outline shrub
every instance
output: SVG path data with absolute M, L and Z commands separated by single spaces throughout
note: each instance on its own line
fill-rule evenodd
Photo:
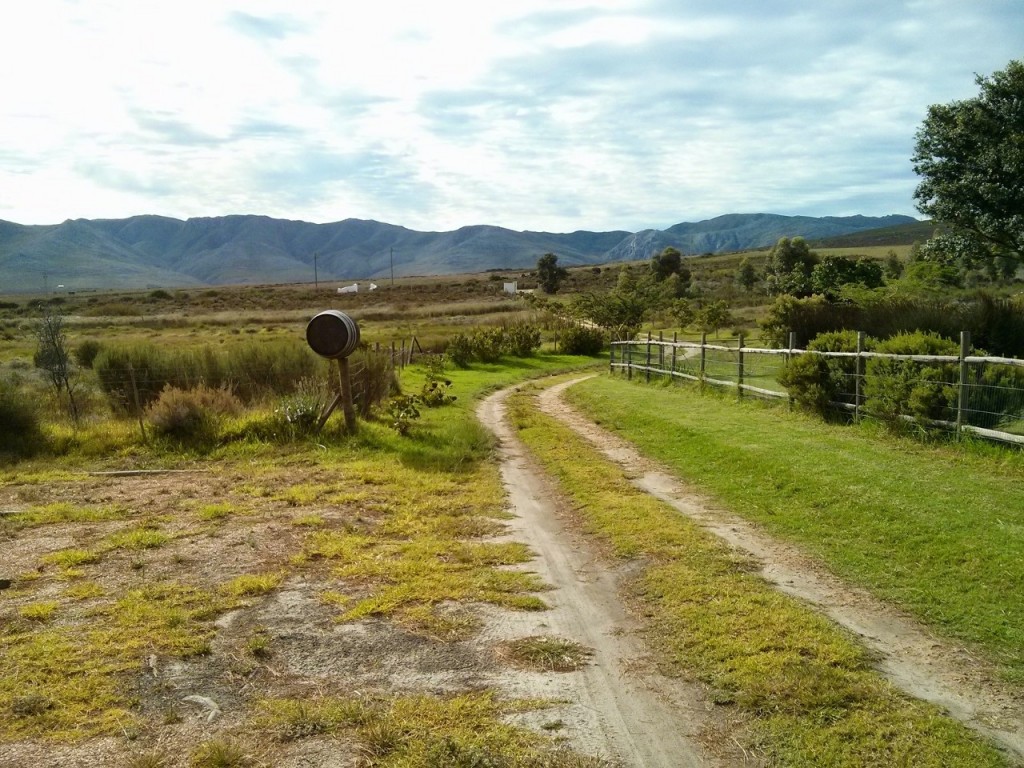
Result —
M 203 386 L 184 391 L 168 385 L 148 410 L 147 416 L 157 436 L 191 447 L 209 447 L 216 442 L 221 424 L 225 416 L 237 414 L 241 409 L 240 403 L 227 388 L 213 389 Z
M 350 372 L 353 394 L 353 403 L 359 415 L 364 418 L 369 417 L 374 407 L 400 392 L 398 381 L 395 373 L 390 351 L 377 352 L 369 349 L 365 349 L 350 358 Z
M 522 322 L 517 322 L 506 328 L 504 335 L 504 349 L 507 354 L 516 357 L 529 357 L 534 355 L 541 345 L 542 337 L 540 329 L 533 324 Z
M 476 329 L 472 335 L 472 346 L 474 359 L 486 363 L 493 363 L 499 361 L 505 349 L 505 331 L 501 328 L 492 328 L 482 327 Z
M 573 324 L 566 327 L 561 331 L 559 339 L 559 350 L 564 354 L 577 355 L 596 356 L 600 354 L 604 348 L 605 342 L 604 334 L 602 329 Z
M 435 407 L 447 405 L 456 401 L 457 397 L 450 393 L 451 381 L 443 376 L 444 370 L 444 358 L 440 356 L 429 356 L 426 361 L 425 381 L 421 390 L 420 397 L 422 404 L 428 407 Z
M 865 386 L 866 410 L 894 426 L 899 424 L 901 416 L 911 416 L 918 419 L 951 420 L 951 406 L 955 406 L 957 393 L 954 383 L 958 376 L 955 363 L 937 363 L 877 358 L 868 361 Z M 903 355 L 958 355 L 959 344 L 933 333 L 915 332 L 899 334 L 878 344 L 875 351 Z
M 834 384 L 831 378 L 827 358 L 807 353 L 798 355 L 789 360 L 783 368 L 778 378 L 779 383 L 783 385 L 794 402 L 806 409 L 824 415 L 836 394 Z
M 39 453 L 45 446 L 46 442 L 41 426 L 36 401 L 23 392 L 12 382 L 6 379 L 0 379 L 0 435 L 4 436 L 1 452 L 17 456 L 26 457 Z
M 97 340 L 93 339 L 85 339 L 74 349 L 74 357 L 79 366 L 83 368 L 89 369 L 93 368 L 94 362 L 102 347 L 101 343 Z
M 300 381 L 323 373 L 326 363 L 305 345 L 289 341 L 281 340 L 269 342 L 250 342 L 230 348 L 224 361 L 224 380 L 206 381 L 207 385 L 216 386 L 227 382 L 243 402 L 251 402 L 263 396 L 287 394 L 293 392 Z
M 302 379 L 295 392 L 282 398 L 275 410 L 275 435 L 281 435 L 292 439 L 313 434 L 316 430 L 320 417 L 325 409 L 329 394 L 322 381 L 311 379 Z
M 445 352 L 446 358 L 459 368 L 468 368 L 474 357 L 474 352 L 472 340 L 467 334 L 459 333 L 449 339 Z

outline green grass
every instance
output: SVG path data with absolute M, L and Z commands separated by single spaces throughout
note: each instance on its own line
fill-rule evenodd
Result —
M 556 747 L 555 741 L 507 722 L 510 715 L 547 706 L 546 702 L 500 701 L 488 693 L 468 693 L 443 697 L 410 695 L 391 698 L 357 697 L 314 697 L 302 699 L 265 699 L 260 704 L 261 711 L 256 720 L 257 725 L 283 742 L 323 735 L 345 735 L 354 741 L 365 765 L 392 768 L 412 768 L 416 766 L 444 766 L 448 768 L 499 766 L 506 768 L 600 768 L 609 764 L 597 758 L 590 758 Z
M 844 577 L 905 608 L 941 632 L 980 647 L 1013 680 L 1024 683 L 1024 487 L 1024 458 L 1020 453 L 921 445 L 872 430 L 829 425 L 799 414 L 753 402 L 739 404 L 731 397 L 700 393 L 693 387 L 659 388 L 636 386 L 603 376 L 569 389 L 568 398 L 732 511 L 761 524 L 771 533 L 801 544 Z
M 586 529 L 604 541 L 613 557 L 630 560 L 636 575 L 632 588 L 647 623 L 649 638 L 670 673 L 701 679 L 714 702 L 737 709 L 751 724 L 755 747 L 773 764 L 793 766 L 992 766 L 1005 764 L 999 754 L 960 724 L 943 716 L 936 707 L 908 699 L 873 671 L 867 653 L 831 623 L 797 601 L 774 591 L 725 545 L 664 504 L 634 488 L 620 470 L 560 423 L 539 413 L 526 392 L 510 400 L 510 414 L 522 437 L 581 513 Z

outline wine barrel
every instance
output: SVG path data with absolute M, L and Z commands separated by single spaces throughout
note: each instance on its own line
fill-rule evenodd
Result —
M 335 310 L 327 310 L 316 315 L 308 324 L 306 330 L 307 343 L 316 354 L 329 359 L 340 359 L 348 357 L 358 346 L 360 339 L 359 328 L 355 321 L 345 313 Z

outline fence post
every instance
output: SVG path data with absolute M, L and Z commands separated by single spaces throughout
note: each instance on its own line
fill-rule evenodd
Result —
M 968 356 L 970 345 L 970 332 L 962 331 L 960 335 L 959 370 L 958 395 L 956 421 L 956 435 L 958 440 L 961 438 L 965 412 L 968 405 L 968 366 L 965 358 Z
M 707 335 L 706 331 L 701 331 L 700 351 L 699 374 L 699 379 L 703 382 L 706 372 L 706 345 Z
M 659 369 L 661 373 L 664 373 L 664 338 L 663 331 L 659 331 L 659 353 L 658 357 L 659 363 Z
M 650 381 L 651 355 L 651 345 L 652 335 L 650 330 L 647 335 L 645 366 L 645 380 L 648 384 Z
M 632 364 L 632 340 L 625 340 L 627 359 L 627 379 L 631 381 L 633 373 Z
M 678 341 L 677 332 L 673 332 L 673 343 L 671 361 L 671 370 L 673 378 L 676 370 L 677 358 L 677 349 L 676 345 Z
M 739 345 L 738 348 L 738 360 L 737 383 L 737 389 L 739 398 L 743 396 L 744 370 L 744 339 L 743 334 L 740 334 L 738 338 Z
M 609 352 L 609 372 L 610 374 L 614 372 L 615 352 L 615 343 L 613 339 L 610 343 Z
M 788 333 L 788 347 L 787 352 L 784 357 L 784 362 L 787 367 L 792 362 L 793 356 L 793 350 L 796 345 L 796 334 L 793 330 Z M 794 406 L 794 399 L 788 388 L 787 389 L 788 406 L 791 411 Z
M 147 438 L 143 418 L 143 414 L 140 403 L 140 399 L 133 366 L 130 361 L 128 364 L 128 370 L 130 381 L 134 408 L 136 413 L 143 443 L 147 444 Z
M 859 421 L 861 414 L 862 386 L 864 375 L 864 360 L 862 356 L 864 349 L 864 342 L 865 336 L 864 332 L 857 332 L 857 353 L 855 369 L 855 406 L 854 417 L 855 421 Z

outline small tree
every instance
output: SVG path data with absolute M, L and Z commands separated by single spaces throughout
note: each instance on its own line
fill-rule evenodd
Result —
M 817 254 L 810 250 L 805 240 L 801 237 L 788 238 L 782 237 L 771 250 L 765 265 L 766 284 L 769 294 L 774 295 L 788 294 L 799 297 L 811 294 L 811 276 L 813 268 L 818 260 Z
M 660 282 L 672 275 L 679 275 L 687 283 L 690 278 L 690 271 L 682 266 L 682 253 L 674 247 L 668 246 L 660 253 L 651 258 L 651 271 L 656 281 Z
M 46 310 L 36 329 L 37 347 L 33 359 L 36 367 L 45 371 L 58 399 L 63 395 L 67 397 L 69 414 L 77 424 L 79 415 L 74 395 L 76 387 L 75 370 L 67 343 L 63 317 Z
M 725 301 L 719 300 L 707 304 L 698 311 L 696 315 L 696 323 L 704 332 L 713 330 L 717 339 L 719 329 L 733 322 L 733 318 Z
M 748 257 L 744 257 L 741 261 L 737 270 L 736 277 L 736 281 L 738 285 L 748 292 L 752 291 L 758 280 L 758 276 L 755 268 Z
M 544 292 L 550 294 L 556 294 L 562 282 L 568 275 L 568 271 L 558 265 L 558 257 L 552 253 L 547 253 L 538 259 L 536 268 L 539 285 Z

